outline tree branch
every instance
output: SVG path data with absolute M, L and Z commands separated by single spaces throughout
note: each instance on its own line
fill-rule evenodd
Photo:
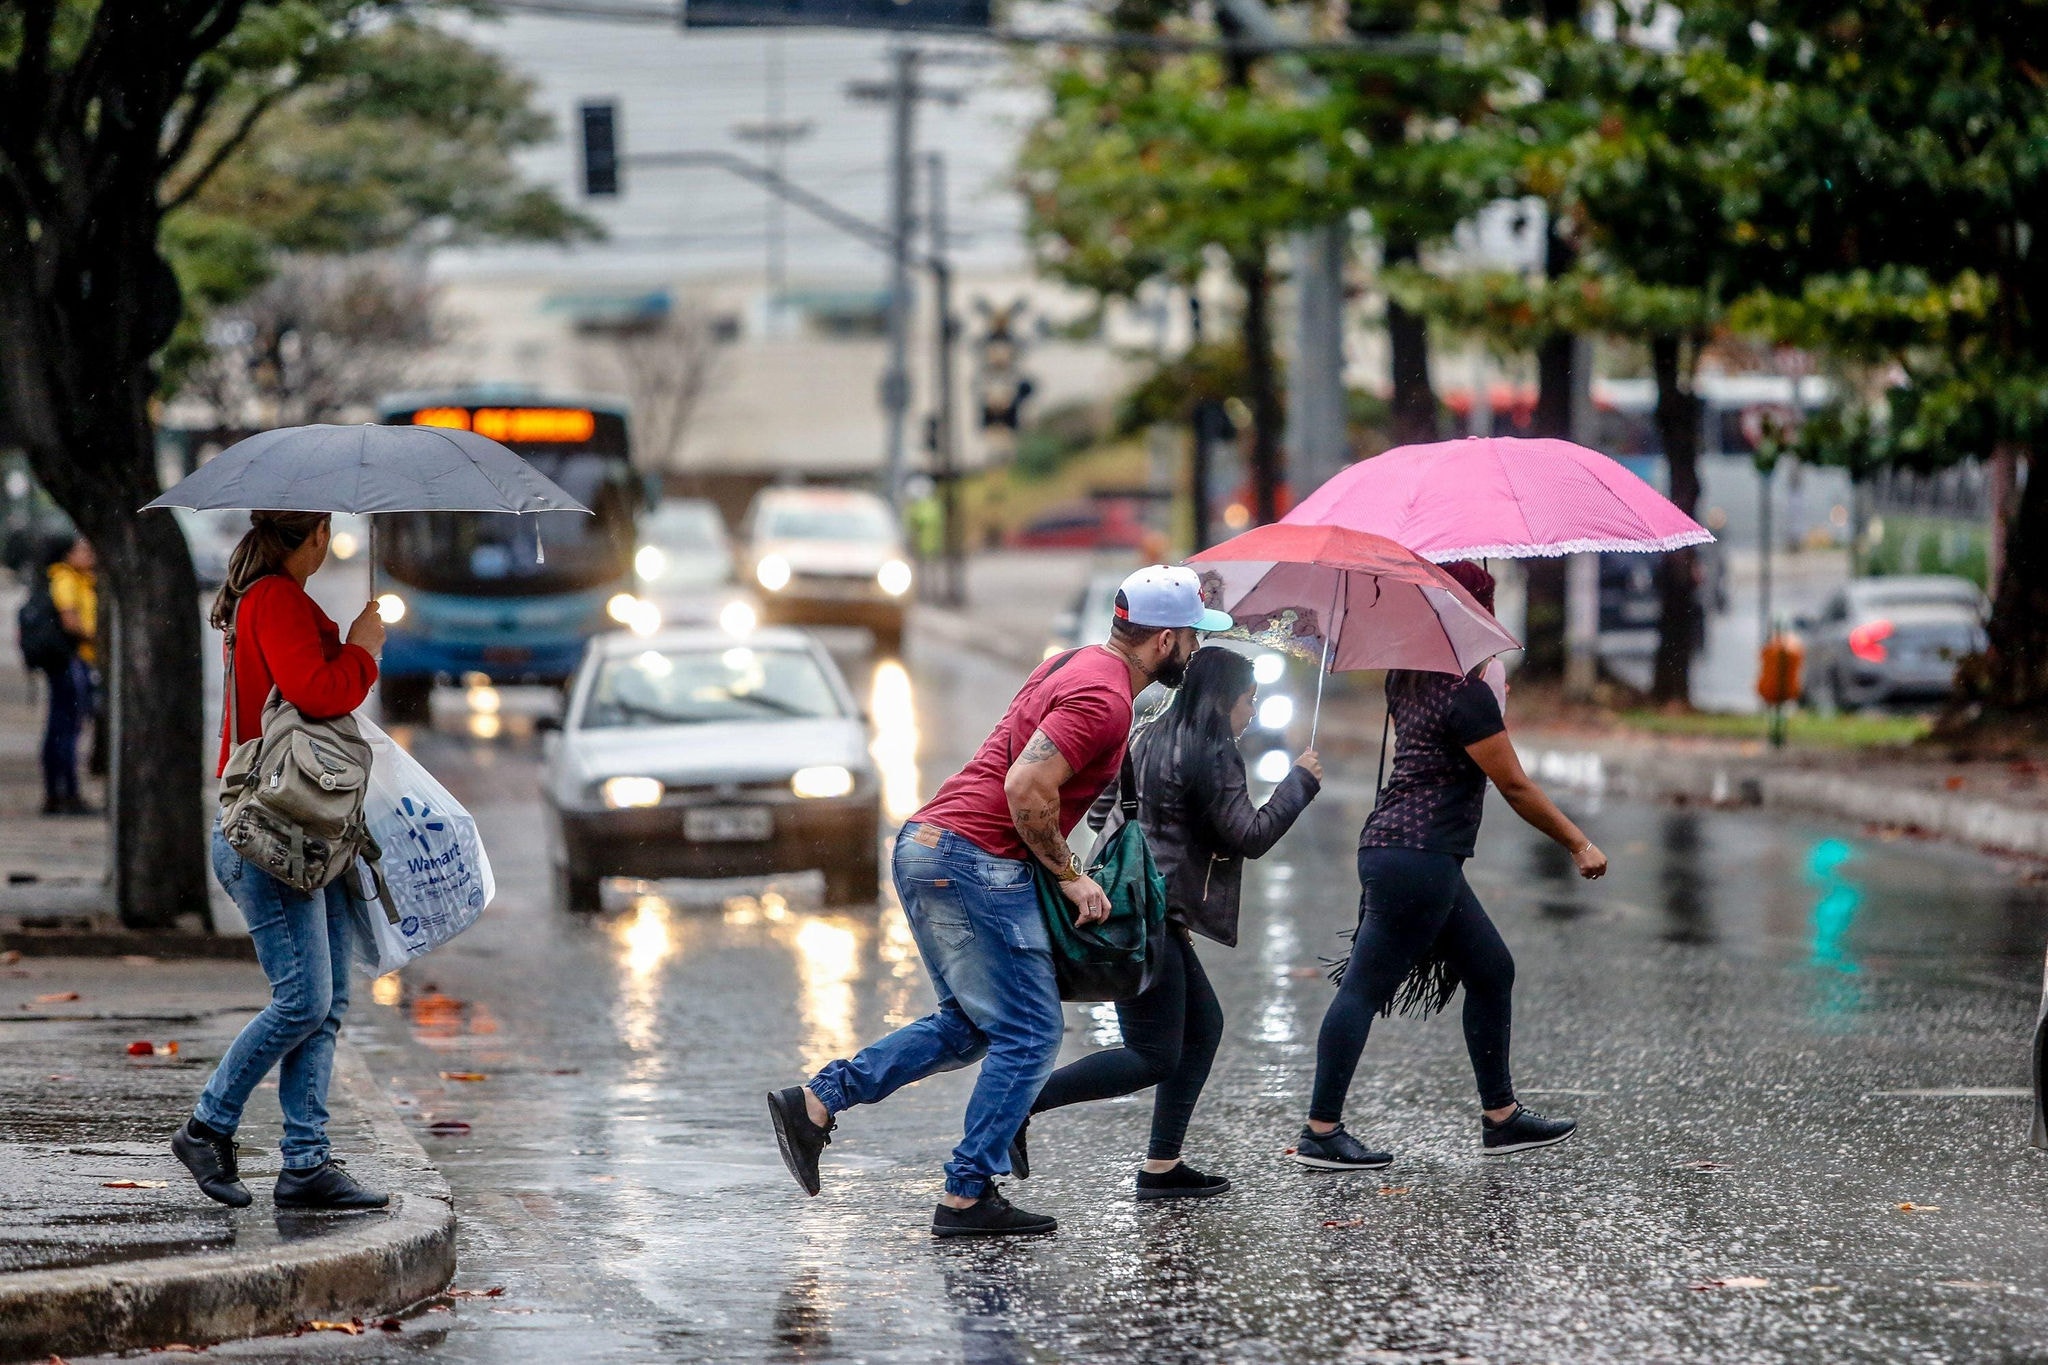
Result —
M 169 144 L 162 150 L 158 167 L 159 185 L 184 160 L 228 84 L 226 77 L 213 73 L 202 76 L 189 93 L 177 131 Z
M 200 168 L 189 177 L 184 185 L 161 202 L 161 211 L 167 214 L 189 203 L 213 176 L 244 143 L 264 114 L 301 86 L 297 80 L 256 97 L 226 138 L 214 148 Z M 164 173 L 168 175 L 171 168 L 166 165 Z

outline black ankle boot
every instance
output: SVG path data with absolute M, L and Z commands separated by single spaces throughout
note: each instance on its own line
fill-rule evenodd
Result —
M 385 1208 L 389 1202 L 389 1194 L 362 1187 L 343 1167 L 343 1163 L 331 1159 L 319 1166 L 304 1170 L 287 1169 L 280 1172 L 274 1188 L 273 1203 L 279 1208 L 353 1211 Z

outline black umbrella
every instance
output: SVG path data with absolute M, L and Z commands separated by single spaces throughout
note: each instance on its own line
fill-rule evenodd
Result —
M 364 424 L 299 426 L 266 431 L 240 441 L 147 505 L 152 508 L 306 511 L 367 514 L 406 511 L 451 511 L 533 513 L 551 511 L 591 512 L 521 457 L 491 439 L 466 430 L 420 426 Z

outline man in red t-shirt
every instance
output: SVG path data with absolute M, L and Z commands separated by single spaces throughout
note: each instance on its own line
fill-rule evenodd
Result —
M 1130 575 L 1119 591 L 1108 641 L 1063 653 L 1036 669 L 972 760 L 905 824 L 896 841 L 892 869 L 895 885 L 939 1002 L 936 1011 L 768 1099 L 781 1155 L 809 1195 L 819 1193 L 818 1159 L 838 1111 L 883 1099 L 897 1088 L 936 1073 L 983 1061 L 931 1229 L 937 1237 L 1051 1233 L 1056 1220 L 1014 1208 L 991 1182 L 1011 1170 L 1010 1147 L 1056 1058 L 1064 1023 L 1046 925 L 1040 912 L 1031 859 L 1048 869 L 1084 924 L 1108 917 L 1109 901 L 1068 846 L 1067 835 L 1119 769 L 1132 719 L 1132 698 L 1150 682 L 1178 687 L 1200 631 L 1227 629 L 1231 618 L 1204 606 L 1193 571 L 1154 565 Z

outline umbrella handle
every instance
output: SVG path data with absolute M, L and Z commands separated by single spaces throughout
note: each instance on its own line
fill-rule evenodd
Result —
M 1333 594 L 1332 608 L 1324 626 L 1325 641 L 1321 666 L 1318 673 L 1318 683 L 1308 748 L 1314 749 L 1318 730 L 1325 683 L 1328 674 L 1334 640 L 1339 624 L 1338 616 L 1339 604 L 1347 582 L 1347 573 L 1340 569 L 1337 574 L 1337 589 Z

